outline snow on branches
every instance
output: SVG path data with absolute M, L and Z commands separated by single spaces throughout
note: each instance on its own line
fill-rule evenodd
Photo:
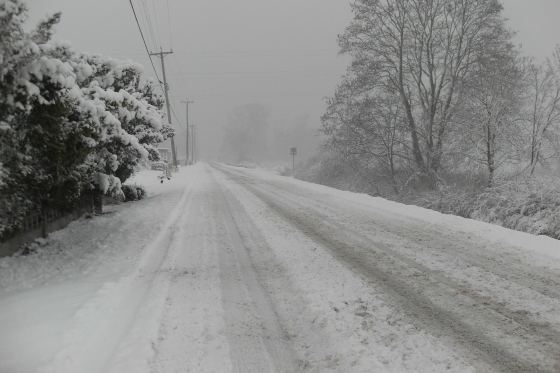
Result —
M 141 159 L 158 159 L 157 145 L 171 135 L 173 131 L 169 126 L 162 124 L 162 96 L 154 93 L 153 80 L 141 81 L 143 66 L 132 61 L 121 61 L 98 54 L 92 55 L 74 50 L 68 42 L 58 42 L 50 40 L 54 32 L 53 27 L 60 21 L 60 12 L 41 20 L 34 31 L 25 32 L 22 25 L 27 18 L 26 4 L 20 0 L 0 0 L 0 238 L 5 231 L 18 229 L 10 224 L 32 209 L 51 208 L 69 208 L 78 197 L 88 190 L 95 188 L 104 193 L 120 196 L 122 183 L 132 174 Z

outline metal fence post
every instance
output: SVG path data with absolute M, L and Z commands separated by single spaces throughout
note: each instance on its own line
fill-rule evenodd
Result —
M 47 238 L 48 233 L 47 232 L 47 226 L 48 222 L 47 219 L 48 217 L 47 210 L 44 206 L 41 212 L 41 220 L 42 236 L 43 238 Z
M 102 214 L 103 212 L 102 198 L 102 194 L 99 192 L 95 191 L 92 195 L 93 199 L 93 210 L 95 214 Z

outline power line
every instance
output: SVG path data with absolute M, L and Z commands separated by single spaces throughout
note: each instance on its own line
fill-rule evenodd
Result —
M 236 74 L 269 74 L 292 73 L 327 73 L 336 72 L 340 73 L 343 72 L 347 72 L 347 70 L 341 70 L 337 69 L 335 70 L 281 70 L 259 71 L 231 71 L 217 72 L 195 73 L 186 73 L 180 75 L 215 75 Z
M 161 83 L 161 80 L 160 80 L 152 60 L 150 54 L 149 50 L 147 45 L 143 34 L 137 17 L 135 10 L 132 3 L 132 0 L 129 0 L 130 4 L 134 14 L 141 36 L 145 46 L 146 50 L 147 53 L 151 63 L 154 70 L 154 72 L 159 82 Z
M 178 125 L 184 130 L 186 129 L 181 125 L 181 123 L 177 117 L 177 116 L 174 111 L 173 107 L 170 105 L 171 110 L 176 120 Z
M 178 79 L 172 69 L 172 71 L 174 78 L 180 83 L 179 86 L 182 92 L 185 97 L 188 96 L 186 93 L 188 90 L 187 85 L 182 76 L 186 74 L 180 74 L 181 69 L 177 61 L 172 54 L 172 59 L 174 60 L 179 72 L 177 75 L 182 78 L 180 79 Z M 183 89 L 184 87 L 184 91 Z
M 311 75 L 252 75 L 248 75 L 242 76 L 244 75 L 232 76 L 206 76 L 190 77 L 190 79 L 197 80 L 227 79 L 273 79 L 296 78 L 314 78 L 337 77 L 341 78 L 341 74 L 313 74 Z
M 148 43 L 147 43 L 148 45 L 150 41 L 149 36 L 149 28 L 147 20 L 145 14 L 142 9 L 142 4 L 140 0 L 139 1 L 139 13 L 140 13 L 143 24 L 145 30 L 147 30 L 148 36 Z M 153 49 L 153 43 L 152 45 L 147 49 Z M 127 56 L 129 56 L 128 54 Z
M 172 44 L 171 30 L 170 25 L 170 13 L 169 4 L 169 0 L 167 0 L 167 4 L 168 18 L 168 26 L 170 42 L 170 46 L 171 50 L 173 49 Z
M 162 47 L 161 39 L 161 35 L 159 30 L 159 26 L 158 22 L 156 9 L 154 0 L 152 0 L 152 4 L 154 12 L 154 15 L 156 26 L 159 42 L 160 47 Z
M 141 5 L 141 9 L 143 8 L 144 17 L 145 17 L 147 25 L 147 28 L 150 34 L 152 41 L 152 45 L 155 51 L 156 49 L 157 51 L 157 43 L 155 37 L 151 20 L 149 13 L 148 7 L 145 0 L 139 0 Z
M 212 57 L 216 56 L 217 57 L 241 55 L 271 55 L 275 56 L 282 55 L 337 55 L 339 51 L 335 50 L 281 50 L 275 51 L 248 51 L 226 52 L 181 52 L 175 53 L 179 56 L 194 57 Z M 126 53 L 129 55 L 135 53 Z
M 318 92 L 290 93 L 286 92 L 284 93 L 264 93 L 234 94 L 223 94 L 211 95 L 213 94 L 205 95 L 192 95 L 191 97 L 194 99 L 217 98 L 226 98 L 249 97 L 311 97 L 324 96 L 328 94 L 324 92 Z M 176 98 L 181 98 L 176 96 L 170 96 Z

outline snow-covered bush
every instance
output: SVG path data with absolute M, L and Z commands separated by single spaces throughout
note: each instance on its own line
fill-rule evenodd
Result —
M 534 234 L 545 235 L 555 238 L 560 239 L 560 187 L 556 178 L 533 177 L 524 179 L 516 179 L 500 183 L 479 195 L 474 204 L 474 210 L 471 217 L 475 219 L 501 225 L 505 227 Z
M 91 55 L 73 50 L 68 42 L 55 42 L 50 40 L 54 32 L 53 27 L 60 21 L 60 12 L 41 21 L 33 31 L 27 33 L 22 26 L 28 15 L 25 3 L 20 0 L 0 0 L 0 239 L 7 237 L 17 230 L 22 218 L 31 210 L 45 208 L 68 209 L 83 194 L 94 188 L 114 196 L 122 196 L 121 186 L 142 159 L 158 159 L 157 144 L 173 134 L 172 128 L 162 125 L 160 110 L 163 104 L 161 97 L 154 93 L 152 81 L 141 82 L 142 66 L 131 61 L 120 61 L 100 55 Z
M 339 159 L 333 154 L 329 152 L 321 152 L 321 153 L 305 162 L 296 164 L 295 177 L 298 179 L 328 186 L 343 190 L 345 190 L 373 195 L 379 195 L 378 190 L 369 182 L 363 178 L 343 160 Z M 282 175 L 291 176 L 291 165 L 280 172 Z
M 438 184 L 436 190 L 426 189 L 418 193 L 417 196 L 411 198 L 414 204 L 447 214 L 450 214 L 470 218 L 475 208 L 474 203 L 476 200 L 477 195 L 463 188 L 455 188 Z M 403 196 L 404 200 L 406 201 L 406 196 Z
M 124 184 L 126 185 L 122 185 L 122 191 L 124 195 L 125 201 L 125 202 L 139 200 L 144 199 L 147 193 L 144 187 L 140 185 L 134 184 Z

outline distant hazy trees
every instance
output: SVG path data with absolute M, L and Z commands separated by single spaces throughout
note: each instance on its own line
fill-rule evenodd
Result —
M 295 146 L 300 148 L 300 156 L 309 157 L 317 150 L 316 129 L 309 125 L 309 118 L 305 116 L 297 117 L 292 125 L 285 124 L 273 126 L 270 122 L 270 111 L 262 105 L 257 103 L 252 103 L 235 107 L 230 114 L 227 123 L 224 127 L 224 136 L 221 151 L 221 156 L 233 162 L 237 162 L 249 160 L 262 161 L 289 159 L 289 149 Z
M 506 27 L 499 0 L 357 0 L 352 5 L 355 19 L 339 38 L 340 52 L 352 55 L 352 64 L 332 98 L 328 99 L 328 109 L 322 119 L 322 131 L 328 136 L 325 147 L 337 154 L 373 184 L 389 182 L 395 193 L 413 178 L 420 179 L 429 185 L 435 185 L 444 171 L 460 172 L 468 170 L 486 171 L 488 186 L 492 184 L 499 170 L 526 169 L 532 171 L 556 153 L 560 99 L 559 60 L 557 52 L 553 59 L 540 67 L 524 56 L 511 43 L 512 34 Z
M 227 125 L 225 126 L 224 139 L 222 153 L 232 157 L 235 162 L 242 161 L 251 158 L 260 157 L 267 146 L 267 139 L 269 111 L 262 105 L 253 103 L 241 106 L 235 107 L 229 116 Z

